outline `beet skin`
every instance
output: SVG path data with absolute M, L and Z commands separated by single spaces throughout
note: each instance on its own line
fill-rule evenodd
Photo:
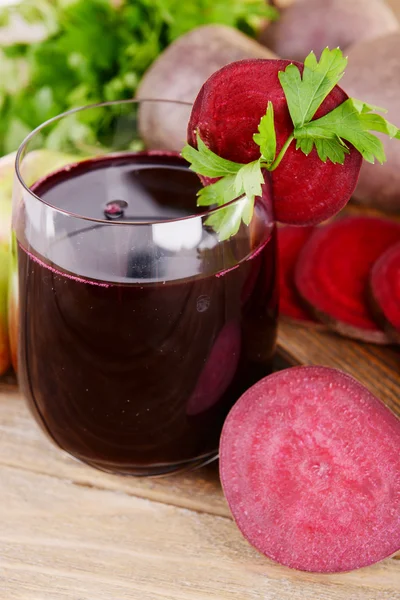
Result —
M 236 523 L 247 540 L 258 550 L 270 558 L 289 567 L 305 571 L 329 573 L 347 571 L 369 565 L 394 554 L 400 547 L 400 420 L 380 401 L 352 377 L 335 369 L 308 366 L 288 369 L 270 375 L 247 390 L 231 410 L 224 424 L 220 445 L 220 474 L 224 493 Z
M 287 60 L 249 59 L 229 64 L 212 75 L 201 88 L 193 107 L 188 127 L 188 141 L 191 145 L 196 146 L 196 130 L 210 149 L 222 157 L 244 164 L 257 159 L 261 152 L 251 137 L 256 133 L 261 117 L 265 114 L 268 101 L 273 101 L 278 152 L 293 131 L 293 124 L 290 117 L 284 93 L 277 75 L 291 63 Z M 277 220 L 288 224 L 309 225 L 318 223 L 336 214 L 348 201 L 356 185 L 362 161 L 361 155 L 352 147 L 343 165 L 322 162 L 314 148 L 308 157 L 292 143 L 278 168 L 271 173 L 274 197 L 275 216 Z M 315 118 L 322 117 L 348 98 L 346 93 L 336 85 L 317 112 Z M 295 62 L 301 71 L 303 65 Z
M 370 287 L 373 305 L 375 311 L 385 330 L 394 342 L 400 344 L 400 243 L 397 243 L 386 251 L 377 261 L 372 268 L 370 280 Z

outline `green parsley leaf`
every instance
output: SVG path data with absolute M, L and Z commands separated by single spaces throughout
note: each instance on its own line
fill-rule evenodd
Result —
M 314 146 L 314 141 L 312 138 L 306 137 L 299 137 L 296 141 L 296 150 L 300 149 L 307 156 L 309 155 L 312 150 Z
M 261 168 L 260 159 L 243 166 L 238 172 L 235 179 L 235 189 L 238 196 L 244 193 L 246 201 L 243 206 L 242 213 L 242 219 L 246 226 L 250 224 L 253 213 L 255 197 L 262 195 L 262 185 L 264 182 L 264 177 Z
M 276 153 L 276 135 L 274 123 L 274 111 L 272 102 L 268 100 L 268 104 L 266 114 L 262 117 L 258 127 L 258 132 L 252 136 L 254 141 L 260 148 L 263 162 L 264 160 L 269 165 L 274 161 Z
M 244 193 L 249 197 L 261 196 L 262 192 L 261 185 L 265 182 L 261 170 L 260 160 L 256 160 L 243 166 L 237 173 L 235 179 L 235 190 L 238 195 Z
M 389 135 L 390 138 L 395 138 L 400 139 L 400 130 L 394 125 L 389 122 L 380 115 L 375 114 L 371 114 L 373 111 L 386 113 L 388 110 L 372 105 L 368 104 L 358 100 L 351 98 L 351 101 L 355 109 L 360 113 L 362 121 L 365 127 L 373 131 L 377 131 Z
M 236 234 L 240 226 L 244 212 L 246 217 L 252 209 L 248 207 L 249 201 L 245 196 L 240 200 L 224 208 L 224 204 L 227 204 L 241 195 L 242 189 L 239 194 L 236 191 L 235 176 L 229 175 L 222 178 L 216 182 L 206 186 L 198 192 L 198 206 L 213 206 L 221 208 L 210 215 L 205 222 L 206 225 L 212 227 L 218 235 L 220 241 L 223 241 Z
M 338 137 L 330 139 L 316 139 L 315 144 L 319 158 L 324 162 L 326 162 L 328 158 L 334 163 L 344 164 L 345 157 L 350 151 L 344 142 Z
M 370 132 L 375 131 L 400 139 L 400 130 L 385 119 L 380 115 L 369 112 L 376 107 L 350 98 L 322 118 L 310 122 L 299 128 L 295 128 L 294 135 L 300 143 L 300 147 L 303 151 L 303 140 L 307 140 L 307 151 L 311 143 L 315 144 L 320 158 L 325 162 L 328 157 L 334 163 L 338 162 L 343 164 L 346 151 L 345 140 L 354 146 L 362 155 L 367 162 L 374 163 L 376 158 L 382 164 L 386 159 L 382 142 L 379 138 Z
M 235 190 L 235 175 L 230 175 L 221 178 L 216 182 L 200 189 L 197 195 L 198 197 L 197 206 L 219 206 L 225 204 L 238 197 L 238 195 Z
M 244 198 L 234 203 L 221 208 L 210 215 L 205 222 L 206 225 L 213 228 L 217 233 L 220 241 L 224 241 L 235 235 L 238 231 L 241 223 L 246 199 Z
M 264 179 L 261 168 L 261 162 L 258 160 L 242 166 L 235 175 L 230 175 L 223 177 L 216 182 L 201 189 L 198 193 L 198 206 L 222 206 L 236 199 L 240 199 L 230 207 L 228 211 L 222 210 L 220 216 L 218 211 L 208 218 L 205 224 L 213 226 L 218 235 L 219 239 L 222 241 L 236 234 L 242 221 L 247 225 L 251 223 L 254 207 L 255 197 L 262 194 L 262 186 Z
M 237 232 L 242 221 L 249 226 L 253 213 L 255 197 L 262 195 L 262 186 L 264 179 L 261 168 L 261 159 L 245 164 L 237 163 L 220 158 L 208 148 L 197 133 L 198 149 L 186 145 L 181 154 L 191 165 L 191 169 L 202 175 L 213 177 L 221 177 L 218 181 L 202 188 L 198 193 L 198 206 L 210 206 L 221 207 L 236 199 L 241 199 L 225 209 L 215 212 L 206 220 L 206 224 L 213 227 L 221 241 L 226 240 Z
M 238 171 L 243 165 L 222 158 L 210 150 L 201 139 L 199 134 L 197 131 L 197 150 L 188 144 L 182 150 L 181 154 L 191 165 L 192 170 L 201 175 L 209 177 L 219 177 L 237 173 Z
M 326 49 L 322 52 L 319 63 L 312 51 L 305 60 L 302 78 L 297 66 L 290 64 L 284 71 L 277 74 L 285 94 L 290 114 L 295 128 L 301 127 L 306 123 L 310 121 L 319 107 L 330 92 L 343 76 L 347 61 L 339 48 L 332 50 Z

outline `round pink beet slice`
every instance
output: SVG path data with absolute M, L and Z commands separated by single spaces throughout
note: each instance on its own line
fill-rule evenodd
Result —
M 384 327 L 391 339 L 396 343 L 400 343 L 400 243 L 397 243 L 384 252 L 374 265 L 371 272 L 370 281 L 370 286 L 374 307 L 379 315 L 382 319 Z
M 389 247 L 400 240 L 400 224 L 386 219 L 363 216 L 355 216 L 341 219 L 316 229 L 302 249 L 295 270 L 295 284 L 300 294 L 318 319 L 323 322 L 331 329 L 343 335 L 367 342 L 384 344 L 389 342 L 387 335 L 382 331 L 376 323 L 369 305 L 369 277 L 372 266 L 382 253 Z
M 283 90 L 278 78 L 278 73 L 286 69 L 291 60 L 248 59 L 229 64 L 212 75 L 201 88 L 193 107 L 188 127 L 188 143 L 196 146 L 196 130 L 208 147 L 222 157 L 239 162 L 246 163 L 257 159 L 261 153 L 252 138 L 257 131 L 259 121 L 266 111 L 268 101 L 273 101 L 278 152 L 293 131 L 293 127 Z M 278 168 L 271 173 L 273 189 L 275 214 L 277 220 L 285 223 L 303 225 L 316 224 L 337 213 L 348 201 L 356 185 L 362 161 L 361 155 L 353 148 L 347 156 L 344 165 L 333 164 L 329 161 L 323 164 L 314 148 L 308 157 L 292 143 Z M 319 118 L 343 102 L 348 96 L 337 85 L 322 104 L 314 118 Z M 303 65 L 295 62 L 301 70 Z
M 230 411 L 223 428 L 220 445 L 220 473 L 223 489 L 234 518 L 243 535 L 256 549 L 277 562 L 299 570 L 328 573 L 346 571 L 369 565 L 393 554 L 400 548 L 400 420 L 359 382 L 342 372 L 330 367 L 293 367 L 266 377 L 247 391 Z
M 241 342 L 241 331 L 239 325 L 235 322 L 231 321 L 226 324 L 220 332 L 211 350 L 198 380 L 194 391 L 188 401 L 186 408 L 186 413 L 190 416 L 194 416 L 203 412 L 209 409 L 217 403 L 225 392 L 234 378 L 240 358 Z
M 292 320 L 306 324 L 318 323 L 310 312 L 305 309 L 295 286 L 294 279 L 294 275 L 295 267 L 300 251 L 312 233 L 314 227 L 306 227 L 286 226 L 278 228 L 278 255 L 279 277 L 279 312 L 280 316 L 288 318 Z

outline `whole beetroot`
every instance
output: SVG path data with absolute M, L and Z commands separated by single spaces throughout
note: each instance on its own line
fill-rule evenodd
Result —
M 299 0 L 282 11 L 280 19 L 276 22 L 269 25 L 261 35 L 260 40 L 276 52 L 280 57 L 296 60 L 303 61 L 312 49 L 318 56 L 325 47 L 340 47 L 343 51 L 359 41 L 373 39 L 394 31 L 398 30 L 399 24 L 392 10 L 381 0 Z
M 350 49 L 348 66 L 343 79 L 343 85 L 350 96 L 363 99 L 375 105 L 385 107 L 388 111 L 388 119 L 400 127 L 400 33 L 395 33 L 379 39 L 362 42 Z M 354 198 L 360 203 L 376 207 L 389 212 L 395 212 L 400 210 L 400 144 L 392 143 L 384 136 L 380 136 L 385 147 L 387 162 L 378 167 L 364 161 L 357 187 L 354 193 Z
M 220 25 L 205 25 L 197 28 L 182 36 L 169 46 L 152 65 L 143 78 L 137 94 L 138 99 L 165 99 L 182 101 L 193 103 L 203 83 L 213 73 L 228 63 L 247 58 L 275 58 L 274 54 L 263 46 L 235 29 Z M 184 109 L 161 103 L 143 103 L 139 115 L 139 125 L 142 136 L 148 148 L 175 150 L 181 150 L 186 141 L 186 127 L 190 109 L 184 115 Z

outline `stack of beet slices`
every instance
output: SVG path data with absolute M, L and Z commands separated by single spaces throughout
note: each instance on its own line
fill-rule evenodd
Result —
M 377 344 L 400 343 L 400 223 L 382 218 L 363 216 L 351 216 L 338 219 L 320 227 L 300 227 L 286 226 L 279 229 L 280 303 L 281 316 L 303 324 L 323 324 L 330 329 L 348 337 Z

